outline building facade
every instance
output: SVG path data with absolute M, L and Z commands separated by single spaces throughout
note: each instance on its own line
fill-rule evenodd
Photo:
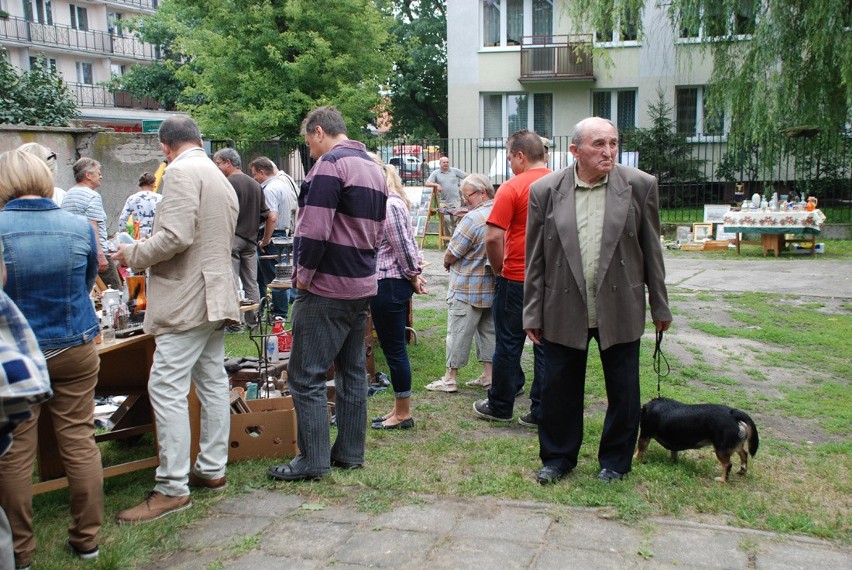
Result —
M 706 142 L 724 137 L 727 117 L 705 106 L 706 87 L 712 71 L 712 60 L 706 41 L 731 31 L 745 39 L 753 28 L 754 18 L 748 14 L 719 14 L 717 29 L 675 30 L 665 9 L 650 1 L 641 15 L 645 36 L 638 37 L 636 22 L 620 22 L 614 31 L 577 30 L 566 17 L 561 0 L 455 0 L 448 3 L 448 85 L 450 138 L 479 139 L 482 147 L 499 145 L 513 132 L 526 127 L 548 137 L 569 135 L 578 120 L 593 115 L 609 118 L 623 131 L 633 127 L 649 127 L 648 104 L 656 102 L 659 89 L 673 107 L 678 130 Z M 588 47 L 604 48 L 604 57 L 593 57 Z
M 121 23 L 131 17 L 153 13 L 157 8 L 159 0 L 0 0 L 0 9 L 9 15 L 0 20 L 0 43 L 4 46 L 13 65 L 24 70 L 30 69 L 36 59 L 40 58 L 61 75 L 75 98 L 80 115 L 77 120 L 82 124 L 109 127 L 118 131 L 139 132 L 146 126 L 153 128 L 170 114 L 161 110 L 159 104 L 152 99 L 136 100 L 125 92 L 112 92 L 105 86 L 112 76 L 124 74 L 132 65 L 149 63 L 159 58 L 158 47 L 141 41 Z

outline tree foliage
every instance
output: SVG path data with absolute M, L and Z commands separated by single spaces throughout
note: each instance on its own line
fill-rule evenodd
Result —
M 807 126 L 835 132 L 852 120 L 852 35 L 850 31 L 850 5 L 848 0 L 665 0 L 653 0 L 668 13 L 671 24 L 678 30 L 703 28 L 715 37 L 707 44 L 713 55 L 714 66 L 711 80 L 714 96 L 711 104 L 729 109 L 732 116 L 731 133 L 758 140 L 785 129 Z M 575 24 L 587 29 L 607 29 L 628 13 L 641 13 L 651 0 L 561 0 L 562 7 Z M 746 28 L 738 29 L 739 20 L 735 15 L 752 11 L 756 17 Z
M 334 104 L 342 111 L 353 136 L 359 136 L 358 128 L 373 120 L 380 101 L 379 88 L 389 75 L 391 62 L 385 48 L 389 37 L 390 17 L 378 10 L 373 0 L 213 0 L 200 3 L 194 0 L 165 0 L 156 13 L 144 18 L 139 28 L 147 42 L 160 35 L 170 55 L 160 69 L 136 70 L 139 85 L 164 85 L 170 98 L 178 88 L 181 94 L 174 98 L 177 108 L 191 114 L 199 123 L 207 136 L 258 139 L 280 136 L 292 137 L 298 134 L 301 120 L 309 109 L 319 104 Z M 156 96 L 156 91 L 137 92 L 133 95 Z M 171 71 L 175 82 L 167 80 Z
M 675 122 L 671 117 L 673 108 L 666 100 L 664 92 L 659 89 L 657 101 L 648 105 L 648 114 L 652 121 L 652 128 L 636 128 L 630 133 L 627 143 L 627 149 L 638 152 L 638 168 L 655 176 L 661 184 L 683 182 L 700 182 L 705 180 L 701 167 L 703 161 L 693 157 L 691 146 L 684 135 L 676 133 Z
M 448 138 L 448 126 L 446 31 L 446 0 L 394 0 L 395 24 L 393 28 L 395 63 L 390 83 L 392 116 L 391 134 L 395 136 L 411 136 L 421 138 Z
M 17 72 L 7 59 L 5 50 L 0 46 L 0 123 L 48 126 L 66 126 L 77 114 L 76 102 L 62 79 L 49 68 L 41 57 L 34 59 L 30 71 Z

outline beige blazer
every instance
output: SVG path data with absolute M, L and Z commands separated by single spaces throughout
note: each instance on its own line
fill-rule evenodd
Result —
M 609 174 L 597 282 L 597 315 L 601 349 L 640 338 L 644 331 L 646 306 L 645 293 L 647 287 L 653 320 L 670 320 L 660 235 L 657 182 L 655 178 L 632 167 L 617 165 Z M 588 331 L 585 287 L 576 218 L 574 170 L 569 167 L 546 176 L 532 184 L 530 191 L 526 239 L 526 273 L 523 320 L 525 328 L 542 329 L 544 339 L 580 350 L 587 348 Z
M 239 321 L 239 306 L 238 293 L 231 265 L 230 254 L 238 212 L 237 197 L 231 185 L 200 147 L 184 152 L 165 169 L 162 186 L 163 199 L 158 205 L 154 220 L 152 236 L 147 241 L 129 245 L 125 250 L 125 258 L 130 266 L 136 268 L 150 268 L 147 293 L 148 305 L 143 325 L 145 332 L 156 334 L 183 332 L 209 322 L 228 320 Z

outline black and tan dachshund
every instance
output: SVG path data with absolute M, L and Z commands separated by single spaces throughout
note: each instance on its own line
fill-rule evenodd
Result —
M 754 456 L 758 449 L 759 441 L 758 430 L 752 419 L 743 411 L 723 405 L 715 404 L 703 404 L 689 405 L 666 398 L 655 398 L 642 407 L 638 445 L 637 459 L 642 459 L 652 438 L 671 452 L 672 461 L 677 461 L 677 452 L 712 445 L 716 455 L 723 468 L 722 476 L 715 479 L 720 482 L 725 482 L 732 468 L 731 458 L 735 453 L 739 455 L 741 462 L 739 473 L 745 474 L 748 466 L 748 455 Z

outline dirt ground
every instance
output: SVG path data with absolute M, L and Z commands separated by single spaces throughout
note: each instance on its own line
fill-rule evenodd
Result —
M 734 307 L 726 302 L 723 295 L 670 287 L 671 306 L 675 315 L 672 327 L 665 337 L 664 349 L 671 362 L 677 362 L 680 368 L 702 365 L 710 368 L 709 375 L 726 378 L 736 384 L 732 389 L 752 397 L 773 399 L 784 396 L 778 388 L 803 386 L 818 380 L 850 380 L 833 378 L 824 370 L 816 370 L 799 365 L 793 357 L 785 367 L 771 366 L 755 361 L 755 355 L 775 352 L 781 354 L 781 349 L 736 337 L 727 338 L 711 335 L 694 327 L 689 323 L 699 321 L 725 327 L 737 324 L 729 315 Z M 746 409 L 758 425 L 762 435 L 801 445 L 807 445 L 842 441 L 844 437 L 828 433 L 814 420 L 778 415 L 761 414 Z M 446 310 L 445 294 L 449 277 L 443 266 L 443 253 L 433 249 L 425 249 L 422 256 L 429 263 L 424 272 L 428 282 L 429 296 L 415 296 L 415 309 Z M 842 306 L 849 299 L 820 297 L 819 301 L 824 304 L 820 311 L 830 315 L 843 311 Z M 591 405 L 586 413 L 605 409 L 604 401 Z M 707 384 L 710 390 L 727 389 L 724 384 Z M 763 377 L 748 372 L 760 368 Z M 670 378 L 675 378 L 679 371 L 673 368 Z M 702 381 L 690 378 L 690 383 Z M 808 302 L 806 298 L 797 302 Z

